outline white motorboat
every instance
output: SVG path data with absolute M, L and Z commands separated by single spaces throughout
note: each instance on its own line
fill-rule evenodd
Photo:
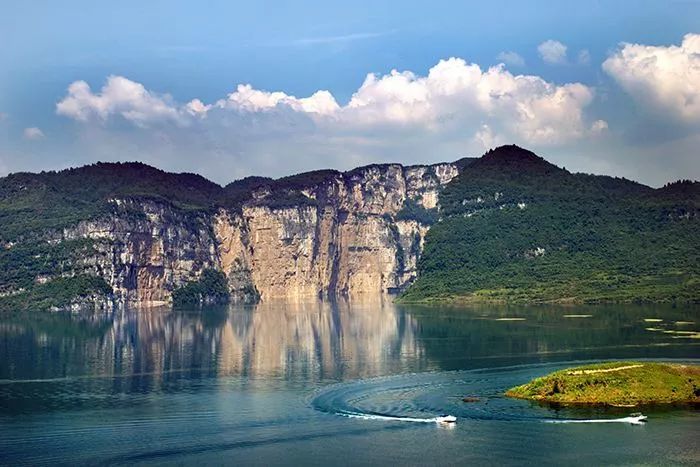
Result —
M 436 417 L 435 422 L 441 424 L 452 424 L 456 423 L 457 419 L 455 416 L 449 415 L 444 415 L 442 416 Z

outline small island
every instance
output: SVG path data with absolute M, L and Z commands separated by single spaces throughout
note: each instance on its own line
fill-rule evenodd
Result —
M 506 396 L 543 402 L 562 404 L 593 404 L 617 406 L 632 406 L 658 404 L 700 404 L 700 367 L 695 365 L 643 362 L 606 362 L 562 370 L 537 378 L 526 384 L 512 388 L 506 392 Z

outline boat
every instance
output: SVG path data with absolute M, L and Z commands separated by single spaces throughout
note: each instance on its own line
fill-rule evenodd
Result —
M 435 421 L 439 424 L 452 424 L 456 423 L 457 420 L 455 416 L 449 415 L 441 415 L 443 416 L 436 417 Z
M 641 413 L 633 413 L 629 415 L 631 416 L 625 418 L 624 420 L 628 421 L 631 424 L 642 424 L 646 422 L 648 417 L 644 415 Z

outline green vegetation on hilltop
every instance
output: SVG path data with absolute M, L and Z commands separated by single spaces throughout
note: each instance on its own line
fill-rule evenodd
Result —
M 0 179 L 0 242 L 8 242 L 53 230 L 65 228 L 84 220 L 94 219 L 112 212 L 110 200 L 116 198 L 128 198 L 159 201 L 182 211 L 211 211 L 221 207 L 238 208 L 244 203 L 251 201 L 256 190 L 267 192 L 258 202 L 275 208 L 302 202 L 313 203 L 311 199 L 302 194 L 301 190 L 323 183 L 340 173 L 332 170 L 323 170 L 295 175 L 275 180 L 263 177 L 248 177 L 222 187 L 197 174 L 183 173 L 179 174 L 169 173 L 141 163 L 132 162 L 128 163 L 98 163 L 78 168 L 40 173 L 16 173 Z
M 700 366 L 643 362 L 613 362 L 584 366 L 558 371 L 507 391 L 506 395 L 510 397 L 553 403 L 576 404 L 634 405 L 676 403 L 700 403 Z
M 406 302 L 461 301 L 554 302 L 591 302 L 700 301 L 700 183 L 678 182 L 657 190 L 623 179 L 569 173 L 516 146 L 506 146 L 490 152 L 470 165 L 444 189 L 440 199 L 442 221 L 434 225 L 427 236 L 424 252 L 419 262 L 419 278 L 399 299 Z
M 88 166 L 56 172 L 43 172 L 39 174 L 23 173 L 12 174 L 0 180 L 0 223 L 4 227 L 0 231 L 0 242 L 11 241 L 50 229 L 60 229 L 84 220 L 93 219 L 110 212 L 109 199 L 116 197 L 129 197 L 158 200 L 184 210 L 201 210 L 214 208 L 218 199 L 223 197 L 221 187 L 196 174 L 171 174 L 140 163 L 99 163 Z

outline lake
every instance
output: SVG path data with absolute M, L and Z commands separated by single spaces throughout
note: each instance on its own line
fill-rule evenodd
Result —
M 236 306 L 189 311 L 161 309 L 120 310 L 111 314 L 0 314 L 0 463 L 15 465 L 136 464 L 350 465 L 355 464 L 588 464 L 700 464 L 700 410 L 685 408 L 644 408 L 649 420 L 643 427 L 621 423 L 568 423 L 577 420 L 602 420 L 627 416 L 633 409 L 592 409 L 554 408 L 502 397 L 505 389 L 558 369 L 595 359 L 658 359 L 700 363 L 700 309 L 696 307 L 642 306 L 571 306 L 565 307 L 477 306 L 465 308 L 400 306 L 380 297 L 359 302 L 266 303 L 252 307 Z M 446 413 L 458 418 L 454 426 L 443 426 L 431 420 Z M 462 403 L 463 396 L 477 396 L 477 402 Z

